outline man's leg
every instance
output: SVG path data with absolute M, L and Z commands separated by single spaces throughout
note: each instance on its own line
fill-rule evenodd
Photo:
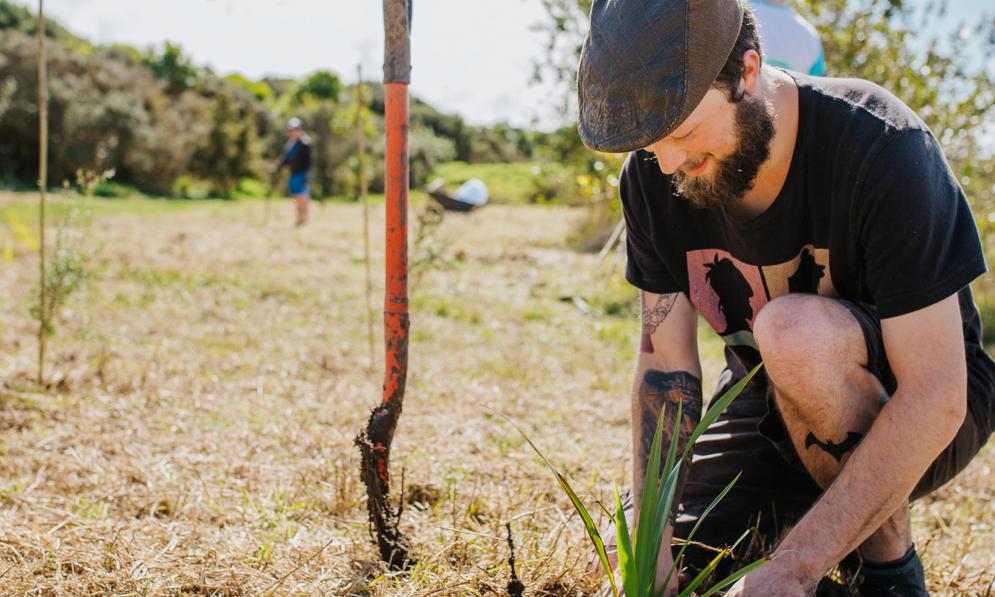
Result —
M 874 355 L 869 355 L 865 334 L 854 315 L 838 301 L 811 295 L 788 295 L 771 301 L 760 313 L 754 323 L 754 330 L 775 394 L 775 400 L 796 451 L 807 471 L 821 487 L 827 488 L 840 473 L 849 456 L 871 426 L 888 396 L 881 382 L 868 368 Z M 907 502 L 859 547 L 860 555 L 868 562 L 897 562 L 911 554 L 912 538 Z
M 297 218 L 296 225 L 300 226 L 306 223 L 308 214 L 308 202 L 309 198 L 308 195 L 299 194 L 294 196 L 297 214 Z
M 762 375 L 754 379 L 698 440 L 693 449 L 693 457 L 675 529 L 675 536 L 684 539 L 696 525 L 701 524 L 693 540 L 719 549 L 734 543 L 744 531 L 751 530 L 751 537 L 740 544 L 733 560 L 725 559 L 718 578 L 757 558 L 775 545 L 779 537 L 807 511 L 822 492 L 799 463 L 790 463 L 759 429 L 768 411 L 767 384 Z M 746 373 L 745 366 L 727 349 L 729 368 L 723 372 L 713 398 L 720 396 Z M 685 555 L 691 577 L 701 570 L 716 556 L 714 551 L 691 546 Z M 727 484 L 739 475 L 731 490 L 705 518 L 701 517 L 705 509 Z M 746 355 L 741 355 L 749 364 L 755 361 Z

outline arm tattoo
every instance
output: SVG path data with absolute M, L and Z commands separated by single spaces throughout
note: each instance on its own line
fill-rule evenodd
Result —
M 678 293 L 671 293 L 658 295 L 655 305 L 651 308 L 647 305 L 645 292 L 641 292 L 642 332 L 641 352 L 648 353 L 654 353 L 654 348 L 652 342 L 652 335 L 669 314 L 673 307 L 677 299 Z
M 846 438 L 837 444 L 830 439 L 824 441 L 817 438 L 814 434 L 810 432 L 805 439 L 805 444 L 806 450 L 812 446 L 816 446 L 834 458 L 837 462 L 841 462 L 846 454 L 855 449 L 863 437 L 863 433 L 852 432 L 848 432 Z
M 651 369 L 646 371 L 639 389 L 639 420 L 633 423 L 638 425 L 639 437 L 635 473 L 640 481 L 644 478 L 658 419 L 663 427 L 662 455 L 664 459 L 673 436 L 679 404 L 681 409 L 681 418 L 677 441 L 678 454 L 683 453 L 689 437 L 700 420 L 703 400 L 700 380 L 686 371 L 668 372 Z M 677 510 L 690 462 L 684 462 L 678 478 L 671 514 L 671 523 L 676 517 Z

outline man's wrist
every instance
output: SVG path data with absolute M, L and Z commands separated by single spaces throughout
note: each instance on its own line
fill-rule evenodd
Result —
M 801 550 L 792 548 L 787 537 L 770 557 L 770 562 L 765 565 L 774 567 L 783 575 L 793 579 L 801 586 L 813 590 L 826 571 L 816 569 L 818 565 L 812 561 L 812 557 Z

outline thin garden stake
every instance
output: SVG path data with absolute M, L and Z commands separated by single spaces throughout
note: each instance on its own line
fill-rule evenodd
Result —
M 409 565 L 408 544 L 399 530 L 401 506 L 394 510 L 389 498 L 389 458 L 391 443 L 402 408 L 406 378 L 409 323 L 407 285 L 408 108 L 408 84 L 410 80 L 410 3 L 406 0 L 384 0 L 385 48 L 384 80 L 386 95 L 386 115 L 385 194 L 386 206 L 386 284 L 384 316 L 385 348 L 385 370 L 382 401 L 371 413 L 366 430 L 355 440 L 362 454 L 361 477 L 367 489 L 367 503 L 371 527 L 375 532 L 381 558 L 395 570 Z
M 38 100 L 39 114 L 39 176 L 38 181 L 39 199 L 39 299 L 38 366 L 37 382 L 40 387 L 43 383 L 46 341 L 47 303 L 45 260 L 45 212 L 47 177 L 48 123 L 47 65 L 45 39 L 45 22 L 43 0 L 39 0 L 38 19 L 38 62 L 39 96 Z
M 365 105 L 363 91 L 362 64 L 357 66 L 357 82 L 355 94 L 356 100 L 356 117 L 358 178 L 359 194 L 363 208 L 364 248 L 364 258 L 366 278 L 366 304 L 368 335 L 369 365 L 372 370 L 375 362 L 374 343 L 374 332 L 372 298 L 372 279 L 370 255 L 369 210 L 368 192 L 365 174 L 364 131 L 365 120 L 364 112 Z

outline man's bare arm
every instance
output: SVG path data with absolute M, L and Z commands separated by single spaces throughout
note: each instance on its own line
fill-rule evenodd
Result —
M 898 384 L 897 390 L 878 415 L 867 434 L 847 461 L 836 480 L 789 534 L 775 552 L 772 565 L 792 574 L 805 586 L 812 587 L 825 572 L 874 532 L 907 498 L 929 465 L 954 437 L 966 414 L 966 370 L 961 323 L 957 297 L 953 296 L 913 313 L 881 321 L 885 348 Z
M 680 293 L 660 294 L 641 292 L 643 327 L 632 398 L 634 495 L 637 508 L 657 422 L 663 412 L 664 451 L 669 446 L 675 428 L 678 406 L 681 410 L 681 421 L 677 439 L 679 449 L 683 449 L 690 434 L 701 417 L 702 404 L 701 373 L 697 350 L 695 313 L 686 296 Z M 678 484 L 676 503 L 683 485 L 683 474 Z

